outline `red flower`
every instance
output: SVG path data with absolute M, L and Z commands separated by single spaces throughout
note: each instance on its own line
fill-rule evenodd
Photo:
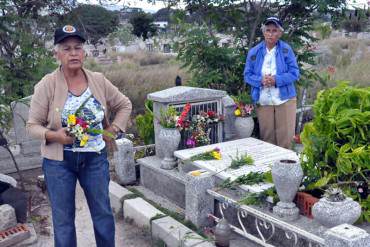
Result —
M 86 129 L 88 125 L 87 122 L 80 118 L 76 118 L 76 126 L 78 124 L 79 125 L 84 129 Z
M 210 111 L 207 112 L 209 118 L 215 118 L 216 117 L 216 113 L 215 112 L 210 110 Z
M 336 68 L 335 67 L 330 65 L 329 67 L 328 65 L 327 72 L 332 75 L 336 72 Z

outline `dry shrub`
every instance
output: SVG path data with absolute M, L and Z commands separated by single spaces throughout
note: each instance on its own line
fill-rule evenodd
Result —
M 112 56 L 121 57 L 121 60 L 124 62 L 134 63 L 141 66 L 153 65 L 162 64 L 169 62 L 170 60 L 175 58 L 173 55 L 160 53 L 141 51 L 137 51 L 139 52 L 131 53 L 120 53 L 112 54 Z
M 85 63 L 85 66 L 89 69 L 101 72 L 128 97 L 129 97 L 133 104 L 133 116 L 144 111 L 144 102 L 147 96 L 147 94 L 175 86 L 175 79 L 178 74 L 181 78 L 184 85 L 189 80 L 189 75 L 184 70 L 180 69 L 180 64 L 176 61 L 174 56 L 158 53 L 153 53 L 140 51 L 135 53 L 116 53 L 108 54 L 115 59 L 119 55 L 121 58 L 120 63 L 115 63 L 111 65 L 100 65 L 92 59 L 88 59 Z
M 175 79 L 178 74 L 185 83 L 188 79 L 188 75 L 184 71 L 180 70 L 179 65 L 175 64 L 171 65 L 165 64 L 160 65 L 148 66 L 131 69 L 123 66 L 119 69 L 116 68 L 112 69 L 108 68 L 103 72 L 109 80 L 121 90 L 125 95 L 129 97 L 133 104 L 134 113 L 143 112 L 144 106 L 144 102 L 148 93 L 157 91 L 172 87 L 175 85 Z
M 370 42 L 367 40 L 347 38 L 334 38 L 330 39 L 324 40 L 318 45 L 324 47 L 323 52 L 319 59 L 319 71 L 326 72 L 327 66 L 332 65 L 337 69 L 333 76 L 332 81 L 339 81 L 344 80 L 351 81 L 352 85 L 365 86 L 370 86 L 370 74 L 367 72 L 370 71 L 370 62 L 369 64 L 370 56 Z M 328 87 L 335 86 L 333 82 L 328 85 Z M 318 89 L 323 88 L 318 85 Z
M 322 52 L 318 58 L 318 62 L 321 67 L 325 67 L 329 65 L 332 65 L 338 68 L 343 68 L 357 62 L 365 57 L 368 50 L 366 40 L 353 39 L 349 38 L 334 38 L 325 40 L 319 43 L 319 46 L 326 48 Z

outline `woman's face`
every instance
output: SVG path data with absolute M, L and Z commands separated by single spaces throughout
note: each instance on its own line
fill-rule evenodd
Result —
M 82 68 L 85 55 L 84 49 L 83 48 L 83 44 L 79 38 L 73 37 L 69 37 L 62 41 L 62 43 L 59 43 L 59 47 L 57 51 L 56 50 L 56 55 L 57 59 L 61 62 L 62 67 L 66 69 L 74 70 Z
M 268 47 L 272 47 L 276 45 L 277 41 L 279 40 L 282 35 L 282 31 L 274 24 L 272 23 L 265 25 L 265 29 L 263 33 L 266 44 Z

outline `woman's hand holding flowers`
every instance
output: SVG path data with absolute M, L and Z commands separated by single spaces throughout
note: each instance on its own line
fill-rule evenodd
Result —
M 73 143 L 75 139 L 73 136 L 69 135 L 65 127 L 60 129 L 56 131 L 54 131 L 50 130 L 46 132 L 46 139 L 50 141 L 51 142 L 57 142 L 64 145 Z

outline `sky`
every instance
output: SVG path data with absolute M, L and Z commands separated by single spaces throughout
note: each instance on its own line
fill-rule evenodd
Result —
M 120 0 L 115 6 L 107 7 L 109 9 L 114 10 L 118 10 L 123 8 L 123 6 L 131 7 L 135 7 L 142 8 L 145 12 L 149 12 L 154 13 L 158 11 L 160 9 L 167 7 L 164 3 L 165 2 L 156 0 L 155 4 L 150 3 L 149 4 L 147 0 Z M 85 2 L 93 4 L 97 4 L 98 2 L 98 0 L 86 0 Z
M 153 13 L 157 11 L 162 8 L 166 7 L 163 1 L 159 1 L 157 0 L 155 4 L 150 3 L 149 4 L 147 0 L 115 0 L 119 3 L 115 5 L 108 8 L 114 10 L 118 10 L 122 8 L 123 6 L 134 7 L 142 8 L 145 12 L 149 12 Z M 368 7 L 368 2 L 370 2 L 370 0 L 347 0 L 347 2 L 350 8 L 353 7 L 363 8 L 363 6 Z M 83 2 L 94 4 L 98 4 L 98 0 L 84 0 Z

